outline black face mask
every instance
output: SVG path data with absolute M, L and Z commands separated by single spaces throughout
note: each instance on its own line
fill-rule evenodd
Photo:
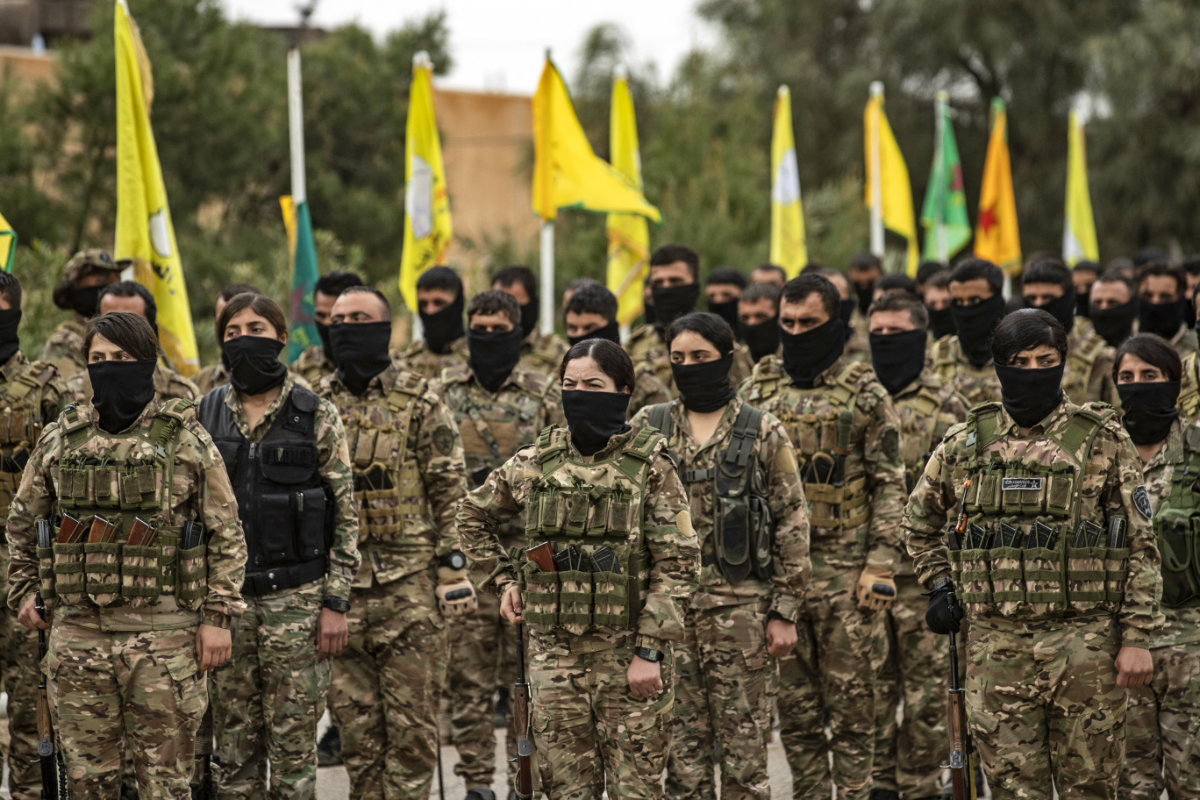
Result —
M 778 317 L 776 316 L 757 324 L 742 326 L 742 338 L 750 351 L 752 359 L 757 362 L 767 355 L 775 353 L 779 347 L 781 330 Z
M 332 361 L 332 348 L 330 340 L 330 325 L 317 322 L 313 322 L 316 328 L 321 342 L 325 358 Z
M 1076 299 L 1073 287 L 1060 297 L 1056 298 L 1040 306 L 1036 306 L 1026 300 L 1026 307 L 1040 309 L 1052 315 L 1064 328 L 1069 334 L 1073 329 L 1076 306 Z
M 74 287 L 71 291 L 71 301 L 73 309 L 84 318 L 90 319 L 97 315 L 100 292 L 105 286 L 91 286 L 89 287 Z
M 372 378 L 387 368 L 391 363 L 389 349 L 392 326 L 391 321 L 364 323 L 344 323 L 331 326 L 330 333 L 332 347 L 339 380 L 356 396 L 364 394 Z
M 431 351 L 437 354 L 446 354 L 453 342 L 464 336 L 463 313 L 464 304 L 461 289 L 455 300 L 444 308 L 431 314 L 420 312 L 425 343 Z
M 1090 319 L 1096 331 L 1105 341 L 1110 346 L 1117 347 L 1131 335 L 1133 322 L 1139 315 L 1139 300 L 1135 298 L 1124 304 L 1104 309 L 1098 308 L 1090 309 Z
M 703 413 L 715 411 L 727 405 L 734 397 L 736 393 L 730 385 L 729 374 L 732 363 L 732 352 L 717 360 L 686 365 L 672 363 L 671 368 L 676 386 L 683 404 L 688 410 Z
M 845 333 L 847 340 L 853 332 L 851 322 L 856 305 L 853 299 L 840 300 L 839 312 L 839 316 L 845 328 Z
M 515 327 L 508 331 L 487 333 L 468 328 L 467 339 L 469 352 L 468 365 L 481 385 L 491 393 L 495 393 L 509 376 L 520 359 L 521 346 L 524 336 L 521 328 Z
M 153 377 L 156 364 L 155 360 L 133 362 L 109 361 L 89 363 L 87 367 L 93 392 L 92 403 L 99 416 L 97 425 L 108 433 L 117 434 L 129 428 L 155 396 Z
M 536 327 L 539 317 L 539 309 L 536 301 L 530 301 L 530 302 L 520 306 L 520 328 L 524 336 L 528 336 Z
M 575 390 L 563 390 L 562 395 L 563 410 L 575 445 L 581 454 L 589 456 L 603 449 L 613 436 L 629 430 L 625 421 L 630 395 L 625 393 Z
M 284 344 L 275 338 L 256 336 L 240 336 L 224 342 L 222 346 L 223 359 L 230 373 L 230 382 L 235 390 L 243 394 L 258 395 L 282 383 L 287 376 L 287 368 L 278 358 Z
M 1177 334 L 1184 320 L 1185 304 L 1183 300 L 1171 301 L 1173 302 L 1158 303 L 1141 302 L 1139 310 L 1139 332 L 1157 334 L 1168 341 Z
M 0 364 L 6 363 L 19 349 L 18 329 L 22 314 L 19 308 L 0 310 Z
M 948 306 L 941 309 L 927 309 L 930 321 L 930 332 L 934 340 L 956 333 L 955 325 L 953 315 L 951 308 Z
M 1180 391 L 1180 381 L 1171 382 L 1133 383 L 1117 384 L 1117 391 L 1121 401 L 1124 425 L 1134 443 L 1139 445 L 1154 444 L 1165 440 L 1174 421 L 1180 416 L 1176 404 Z
M 738 300 L 734 299 L 729 301 L 719 302 L 708 301 L 707 306 L 709 312 L 718 315 L 727 322 L 735 333 L 739 331 L 738 312 Z
M 1076 294 L 1076 316 L 1087 318 L 1090 316 L 1090 290 L 1085 292 Z
M 655 325 L 657 317 L 655 309 L 651 298 L 649 299 L 644 299 L 643 312 L 643 319 L 645 324 L 651 326 Z
M 857 303 L 859 311 L 865 316 L 873 300 L 874 286 L 873 282 L 865 286 L 861 286 L 857 283 L 853 283 L 853 287 L 857 297 Z
M 620 344 L 619 325 L 615 320 L 603 327 L 599 328 L 581 336 L 572 337 L 568 337 L 569 344 L 573 346 L 579 342 L 594 338 L 599 339 L 605 339 Z
M 680 317 L 695 310 L 700 290 L 699 284 L 693 283 L 679 286 L 661 287 L 652 287 L 652 294 L 654 302 L 656 326 L 664 328 Z
M 894 395 L 916 380 L 923 370 L 927 338 L 926 331 L 919 329 L 891 334 L 869 333 L 869 340 L 874 370 L 880 381 L 889 394 Z
M 970 363 L 976 367 L 985 366 L 991 359 L 991 339 L 993 328 L 1005 314 L 1005 301 L 1002 295 L 996 294 L 986 300 L 971 306 L 959 306 L 952 304 L 951 309 L 957 335 L 964 353 Z
M 804 333 L 792 334 L 780 329 L 785 371 L 800 388 L 811 388 L 817 376 L 831 366 L 843 354 L 846 338 L 845 327 L 840 318 L 830 320 Z
M 1029 428 L 1046 418 L 1064 400 L 1061 385 L 1065 362 L 1054 367 L 1035 369 L 1023 369 L 995 364 L 995 371 L 1001 383 L 1003 405 L 1013 419 L 1020 427 Z

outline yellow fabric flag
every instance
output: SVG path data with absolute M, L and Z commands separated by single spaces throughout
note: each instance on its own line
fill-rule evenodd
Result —
M 771 223 L 769 261 L 784 268 L 789 278 L 796 277 L 808 261 L 797 158 L 795 150 L 791 111 L 790 92 L 787 86 L 780 86 L 775 100 L 771 155 Z
M 13 257 L 17 241 L 16 233 L 1 213 L 0 216 L 0 268 L 7 272 L 11 272 Z
M 296 218 L 295 205 L 291 195 L 284 195 L 279 197 L 281 212 L 288 244 L 289 264 L 294 263 L 296 243 Z
M 643 282 L 648 272 L 649 244 L 648 224 L 645 217 L 637 214 L 609 214 L 605 220 L 608 242 L 607 285 L 619 301 L 618 322 L 622 325 L 630 325 L 643 309 Z M 627 80 L 624 74 L 619 74 L 613 81 L 610 116 L 610 155 L 613 167 L 638 191 L 642 189 L 640 156 L 634 107 Z
M 595 155 L 578 121 L 562 78 L 548 57 L 532 102 L 535 157 L 532 188 L 533 210 L 544 220 L 555 220 L 559 208 L 570 207 L 596 212 L 639 214 L 661 223 L 660 210 L 647 202 L 638 187 L 619 171 Z
M 873 206 L 872 187 L 878 182 L 883 227 L 907 239 L 906 271 L 910 277 L 915 277 L 919 258 L 919 250 L 911 187 L 908 170 L 883 108 L 883 96 L 870 96 L 864 112 L 864 137 L 867 171 L 865 204 L 869 210 Z
M 432 62 L 423 50 L 414 59 L 406 133 L 406 171 L 404 236 L 399 283 L 402 296 L 410 311 L 417 311 L 416 284 L 420 274 L 443 261 L 453 235 L 453 231 L 444 166 L 434 107 L 432 81 Z
M 153 94 L 149 63 L 135 24 L 120 0 L 115 5 L 114 26 L 116 69 L 117 179 L 117 206 L 114 257 L 133 260 L 136 280 L 151 291 L 158 307 L 157 320 L 161 345 L 167 358 L 176 369 L 188 377 L 200 368 L 182 265 L 178 251 L 161 169 L 150 121 L 150 102 Z
M 1098 246 L 1088 185 L 1084 132 L 1075 112 L 1071 110 L 1069 117 L 1067 181 L 1063 239 L 1063 259 L 1069 266 L 1073 266 L 1080 260 L 1098 261 Z
M 1018 274 L 1022 265 L 1018 226 L 1007 137 L 1006 109 L 1002 98 L 994 98 L 992 105 L 992 127 L 987 150 L 976 225 L 974 253 L 977 257 L 991 261 L 1011 276 Z

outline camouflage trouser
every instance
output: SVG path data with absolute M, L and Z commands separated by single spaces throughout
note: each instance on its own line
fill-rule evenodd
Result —
M 39 675 L 37 633 L 18 623 L 13 615 L 5 611 L 0 617 L 0 667 L 2 671 L 3 689 L 8 694 L 7 717 L 10 740 L 8 755 L 10 789 L 13 800 L 39 800 L 41 785 L 40 767 L 37 755 L 38 734 L 36 709 Z
M 49 678 L 49 700 L 56 714 L 56 730 L 73 800 L 110 800 L 119 792 L 124 742 L 129 741 L 141 800 L 189 800 L 195 735 L 207 701 L 204 677 L 198 670 L 195 654 L 196 628 L 145 632 L 107 632 L 56 620 L 51 631 L 46 666 Z
M 776 665 L 766 651 L 765 630 L 768 601 L 703 610 L 689 609 L 684 644 L 674 648 L 676 680 L 672 741 L 668 759 L 665 795 L 669 798 L 715 798 L 715 776 L 712 755 L 715 740 L 721 747 L 721 795 L 724 800 L 770 797 L 770 783 L 767 770 L 767 750 L 771 729 L 771 673 Z
M 598 787 L 605 784 L 609 800 L 641 800 L 662 798 L 661 778 L 671 737 L 671 717 L 674 692 L 671 656 L 666 654 L 661 666 L 664 691 L 649 699 L 633 698 L 628 686 L 627 670 L 634 653 L 631 635 L 616 646 L 595 652 L 567 653 L 561 644 L 529 636 L 528 678 L 532 694 L 532 724 L 537 765 L 543 789 L 551 800 L 591 800 L 600 796 Z
M 1116 686 L 1115 658 L 1120 647 L 1118 629 L 1111 615 L 1064 621 L 1042 621 L 1026 624 L 988 617 L 973 618 L 967 643 L 966 698 L 969 723 L 994 800 L 1044 800 L 1049 795 L 1052 778 L 1060 798 L 1116 799 L 1125 739 L 1126 690 Z
M 328 661 L 319 661 L 316 646 L 316 626 L 324 595 L 323 579 L 260 597 L 246 597 L 247 608 L 234 629 L 232 658 L 227 665 L 213 672 L 214 726 L 220 763 L 216 769 L 218 796 L 224 800 L 259 800 L 268 796 L 278 799 L 304 800 L 315 795 L 317 726 L 324 709 L 330 670 Z
M 781 737 L 793 778 L 794 797 L 825 797 L 831 793 L 831 783 L 836 786 L 839 800 L 865 800 L 869 794 L 873 760 L 875 717 L 874 694 L 875 673 L 886 645 L 885 615 L 860 611 L 853 595 L 859 570 L 851 568 L 834 568 L 814 562 L 813 580 L 797 629 L 799 640 L 795 654 L 780 660 L 778 710 L 781 726 Z M 832 732 L 832 742 L 825 735 L 826 723 Z M 832 775 L 828 761 L 831 750 L 833 755 Z
M 1119 795 L 1122 800 L 1159 800 L 1165 787 L 1170 798 L 1200 798 L 1200 641 L 1153 649 L 1154 673 L 1152 686 L 1131 690 L 1126 721 L 1126 754 Z
M 330 698 L 332 715 L 341 729 L 343 759 L 350 779 L 352 797 L 388 800 L 427 800 L 437 762 L 437 711 L 439 691 L 438 676 L 442 672 L 446 654 L 445 628 L 434 601 L 434 580 L 430 570 L 384 586 L 352 589 L 348 648 L 335 660 Z
M 922 595 L 924 589 L 913 575 L 895 577 L 897 597 L 890 613 L 890 646 L 876 685 L 878 692 L 873 788 L 896 790 L 911 798 L 931 797 L 941 794 L 942 768 L 948 742 L 946 725 L 947 691 L 949 670 L 948 637 L 932 633 L 923 621 L 928 599 Z M 901 695 L 904 700 L 902 722 L 897 726 L 897 711 Z

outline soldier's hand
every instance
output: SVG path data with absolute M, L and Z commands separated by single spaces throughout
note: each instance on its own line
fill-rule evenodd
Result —
M 860 610 L 879 611 L 890 608 L 896 596 L 896 589 L 892 570 L 868 565 L 861 572 L 858 581 L 856 594 Z
M 328 608 L 322 608 L 318 619 L 317 630 L 317 646 L 319 657 L 324 660 L 337 656 L 346 646 L 348 642 L 348 626 L 345 614 Z
M 43 619 L 41 615 L 36 608 L 36 594 L 31 594 L 23 604 L 17 618 L 20 623 L 26 627 L 35 630 L 48 630 L 50 626 L 47 620 Z
M 503 617 L 513 625 L 523 622 L 522 613 L 523 607 L 518 584 L 514 582 L 509 585 L 504 592 L 501 599 L 500 609 Z
M 1141 647 L 1124 646 L 1120 650 L 1115 660 L 1115 667 L 1118 673 L 1117 686 L 1125 688 L 1135 688 L 1149 685 L 1153 675 L 1153 663 L 1150 651 Z
M 963 617 L 963 611 L 954 593 L 954 585 L 948 576 L 938 581 L 930 591 L 924 594 L 929 598 L 929 604 L 925 616 L 926 625 L 933 633 L 947 635 L 952 632 L 957 633 L 960 629 L 960 622 Z
M 766 642 L 769 655 L 775 658 L 783 658 L 792 652 L 798 640 L 798 636 L 795 624 L 788 620 L 777 618 L 768 621 L 766 628 Z
M 652 662 L 635 655 L 632 659 L 627 671 L 627 680 L 632 694 L 638 698 L 650 698 L 662 691 L 663 685 L 661 674 L 661 662 Z
M 197 631 L 196 638 L 196 657 L 200 671 L 205 671 L 219 667 L 226 663 L 231 656 L 232 644 L 231 631 L 220 627 L 201 623 Z
M 478 598 L 466 570 L 441 566 L 437 568 L 438 582 L 435 592 L 443 619 L 470 615 L 474 613 L 478 606 Z

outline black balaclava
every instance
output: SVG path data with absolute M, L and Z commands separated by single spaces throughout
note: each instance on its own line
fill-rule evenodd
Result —
M 1005 300 L 1002 295 L 996 294 L 982 302 L 969 306 L 951 305 L 957 335 L 964 354 L 969 362 L 976 367 L 982 367 L 991 360 L 991 338 L 994 327 L 1005 314 Z
M 156 366 L 156 360 L 140 361 L 107 361 L 88 363 L 87 368 L 93 392 L 92 404 L 99 416 L 97 426 L 111 434 L 117 434 L 129 428 L 155 396 L 153 377 Z
M 572 346 L 588 339 L 606 339 L 615 343 L 620 344 L 619 324 L 614 320 L 603 327 L 594 330 L 581 336 L 568 337 L 568 343 Z
M 781 338 L 785 370 L 799 388 L 812 388 L 817 377 L 841 357 L 846 341 L 845 327 L 840 318 L 834 318 L 801 334 L 791 334 L 781 328 Z
M 736 334 L 739 330 L 738 309 L 739 300 L 735 299 L 721 302 L 714 302 L 710 299 L 707 303 L 708 312 L 715 314 L 725 320 Z
M 893 396 L 917 379 L 924 367 L 927 333 L 923 328 L 891 334 L 869 333 L 869 341 L 874 371 L 885 389 Z
M 82 317 L 90 319 L 97 315 L 100 292 L 106 287 L 103 285 L 84 287 L 72 287 L 71 292 L 71 300 L 72 308 Z
M 449 352 L 452 343 L 464 336 L 463 311 L 464 307 L 463 294 L 460 286 L 456 299 L 442 309 L 431 314 L 420 312 L 425 343 L 433 353 L 442 354 Z
M 19 349 L 19 340 L 18 329 L 22 314 L 21 309 L 15 307 L 14 309 L 0 310 L 0 365 L 6 364 Z
M 1107 344 L 1114 347 L 1118 346 L 1132 334 L 1133 322 L 1139 315 L 1140 300 L 1136 297 L 1128 302 L 1114 307 L 1101 309 L 1097 307 L 1090 308 L 1090 319 L 1096 332 L 1104 339 Z
M 664 331 L 672 322 L 688 313 L 694 312 L 699 296 L 700 286 L 697 282 L 678 286 L 660 287 L 652 287 L 652 296 L 654 300 L 655 318 L 655 326 Z
M 1029 428 L 1046 418 L 1064 400 L 1061 385 L 1065 362 L 1053 367 L 1033 369 L 1024 369 L 996 364 L 994 368 L 1001 384 L 1003 405 L 1010 415 L 1019 426 Z
M 391 363 L 389 350 L 392 322 L 388 321 L 357 323 L 343 323 L 330 326 L 330 336 L 338 378 L 354 395 L 359 396 L 365 392 L 372 378 L 386 369 Z
M 1152 444 L 1165 440 L 1173 423 L 1179 416 L 1179 410 L 1176 405 L 1181 387 L 1180 381 L 1164 382 L 1143 382 L 1118 384 L 1116 388 L 1121 401 L 1124 425 L 1134 443 L 1139 445 Z
M 576 390 L 563 390 L 562 395 L 563 410 L 575 445 L 582 455 L 590 456 L 603 449 L 612 437 L 628 430 L 626 416 L 630 395 L 622 392 L 607 392 Z
M 950 306 L 943 307 L 945 308 L 935 310 L 927 308 L 930 321 L 930 332 L 934 341 L 948 335 L 957 333 L 952 310 Z
M 1029 308 L 1037 308 L 1047 312 L 1057 320 L 1069 334 L 1073 330 L 1076 307 L 1076 298 L 1074 288 L 1065 289 L 1063 295 L 1037 307 L 1027 301 L 1025 305 Z
M 529 335 L 536 327 L 539 317 L 538 301 L 535 299 L 527 303 L 519 306 L 520 312 L 520 328 L 523 334 L 522 338 Z
M 222 356 L 230 374 L 230 382 L 234 389 L 243 394 L 257 395 L 283 383 L 287 375 L 287 366 L 278 360 L 284 344 L 276 338 L 257 336 L 239 336 L 225 341 L 222 345 Z
M 495 393 L 509 376 L 519 361 L 524 334 L 520 327 L 515 327 L 507 331 L 483 332 L 468 328 L 467 337 L 469 354 L 468 365 L 481 385 L 491 393 Z
M 717 360 L 685 365 L 672 363 L 671 368 L 675 385 L 679 392 L 682 403 L 688 410 L 703 413 L 715 411 L 726 405 L 737 395 L 730 383 L 729 374 L 732 363 L 732 352 Z
M 865 286 L 859 285 L 858 283 L 851 281 L 854 290 L 857 298 L 857 305 L 860 312 L 865 316 L 873 300 L 874 286 L 874 282 L 870 283 Z
M 781 331 L 778 314 L 760 323 L 742 326 L 742 338 L 750 351 L 752 359 L 757 362 L 767 355 L 775 353 L 779 349 Z
M 323 353 L 325 358 L 331 362 L 333 359 L 329 332 L 330 326 L 324 323 L 314 322 L 319 337 L 322 344 Z
M 1154 333 L 1169 341 L 1177 334 L 1184 321 L 1186 305 L 1183 299 L 1164 303 L 1151 303 L 1141 300 L 1139 311 L 1139 333 Z
M 852 335 L 853 331 L 851 323 L 856 306 L 856 302 L 852 299 L 840 300 L 839 309 L 839 316 L 843 324 L 847 340 Z

